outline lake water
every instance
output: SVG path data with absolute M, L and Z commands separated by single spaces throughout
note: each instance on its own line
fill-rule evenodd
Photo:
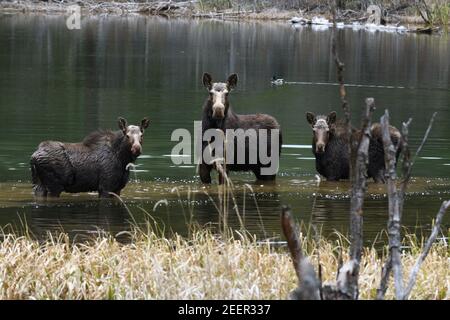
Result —
M 169 155 L 175 142 L 170 141 L 171 132 L 178 127 L 193 130 L 193 121 L 201 119 L 201 108 L 207 94 L 200 81 L 204 71 L 211 73 L 214 79 L 222 81 L 233 71 L 239 74 L 238 86 L 229 98 L 237 113 L 268 113 L 276 116 L 282 127 L 284 140 L 279 177 L 275 186 L 256 186 L 252 174 L 231 174 L 236 185 L 235 196 L 246 228 L 262 236 L 276 236 L 280 234 L 279 212 L 282 204 L 291 204 L 298 221 L 319 223 L 327 235 L 335 230 L 346 232 L 348 224 L 348 183 L 316 182 L 314 162 L 311 151 L 311 131 L 305 120 L 305 112 L 327 113 L 335 109 L 341 114 L 334 63 L 329 56 L 331 29 L 293 28 L 287 23 L 273 23 L 176 20 L 142 17 L 83 18 L 81 30 L 67 30 L 63 17 L 43 16 L 0 16 L 0 226 L 13 225 L 20 229 L 25 224 L 38 236 L 50 231 L 65 231 L 74 236 L 83 237 L 101 229 L 114 233 L 129 229 L 130 214 L 124 206 L 110 201 L 99 201 L 95 194 L 65 195 L 60 199 L 41 203 L 32 199 L 29 157 L 41 140 L 79 141 L 88 133 L 98 128 L 116 128 L 117 116 L 123 116 L 133 123 L 148 115 L 151 120 L 150 128 L 146 131 L 143 156 L 138 160 L 132 181 L 123 192 L 123 200 L 138 222 L 143 221 L 148 213 L 168 230 L 186 233 L 186 221 L 215 225 L 218 221 L 218 213 L 214 203 L 218 203 L 218 185 L 205 187 L 199 182 L 194 165 L 174 166 Z M 404 224 L 411 228 L 418 227 L 426 233 L 442 201 L 450 197 L 450 42 L 448 36 L 436 36 L 344 29 L 337 32 L 341 58 L 346 64 L 345 78 L 350 104 L 357 119 L 366 97 L 374 97 L 377 107 L 374 118 L 378 120 L 385 108 L 389 108 L 393 124 L 400 128 L 401 122 L 413 117 L 410 138 L 413 151 L 417 147 L 434 111 L 439 112 L 430 138 L 415 166 L 404 214 Z M 369 244 L 387 224 L 387 203 L 384 186 L 370 183 L 365 213 L 365 237 Z M 273 87 L 269 82 L 273 75 L 282 76 L 289 84 Z M 237 215 L 230 213 L 230 225 L 239 226 Z M 447 214 L 443 227 L 449 227 L 450 218 Z

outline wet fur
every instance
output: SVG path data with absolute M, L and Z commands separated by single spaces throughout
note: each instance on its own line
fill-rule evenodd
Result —
M 316 153 L 316 146 L 313 138 L 312 149 L 316 160 L 316 171 L 330 181 L 338 181 L 342 179 L 349 179 L 349 166 L 348 141 L 343 121 L 337 121 L 334 125 L 333 129 L 330 133 L 329 139 L 324 153 Z M 385 170 L 384 151 L 382 137 L 381 126 L 378 122 L 371 126 L 371 136 L 369 146 L 369 162 L 367 170 L 368 178 L 373 178 L 375 182 L 385 182 Z M 390 126 L 390 132 L 392 141 L 395 146 L 399 145 L 397 153 L 397 160 L 401 151 L 401 133 L 394 127 Z M 361 135 L 361 130 L 352 129 L 352 134 L 354 139 L 359 139 Z
M 130 144 L 122 130 L 117 131 L 98 131 L 88 135 L 81 143 L 64 143 L 56 141 L 46 141 L 39 144 L 38 148 L 33 154 L 30 160 L 34 190 L 36 196 L 49 196 L 58 197 L 62 191 L 72 193 L 98 191 L 100 197 L 109 197 L 111 192 L 118 194 L 127 184 L 129 177 L 129 172 L 125 167 L 137 159 L 130 153 Z

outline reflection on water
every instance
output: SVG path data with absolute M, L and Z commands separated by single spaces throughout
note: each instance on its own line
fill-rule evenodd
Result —
M 41 140 L 80 141 L 87 133 L 98 128 L 115 128 L 117 116 L 125 116 L 131 123 L 148 115 L 152 122 L 146 134 L 143 151 L 132 176 L 133 183 L 124 192 L 124 200 L 141 224 L 147 211 L 168 230 L 184 233 L 189 220 L 188 203 L 193 205 L 194 221 L 202 225 L 218 223 L 218 212 L 207 193 L 217 202 L 217 186 L 203 188 L 198 182 L 194 164 L 173 165 L 169 156 L 174 143 L 169 140 L 175 128 L 193 129 L 193 121 L 201 119 L 201 106 L 207 94 L 200 81 L 203 72 L 208 71 L 218 80 L 223 80 L 231 71 L 239 74 L 238 86 L 229 99 L 238 113 L 267 113 L 275 115 L 282 126 L 284 142 L 279 179 L 275 187 L 262 187 L 252 184 L 256 194 L 236 192 L 236 200 L 249 230 L 260 235 L 279 235 L 279 213 L 281 204 L 290 204 L 298 218 L 322 224 L 324 232 L 345 231 L 348 225 L 348 183 L 316 185 L 314 161 L 310 149 L 311 133 L 304 117 L 306 110 L 324 114 L 339 107 L 334 64 L 329 59 L 330 29 L 317 31 L 307 27 L 294 29 L 288 24 L 273 23 L 172 20 L 143 17 L 84 18 L 80 31 L 68 31 L 63 17 L 15 16 L 0 16 L 0 106 L 2 122 L 0 129 L 0 225 L 19 223 L 19 217 L 24 217 L 38 235 L 61 229 L 74 234 L 94 232 L 99 228 L 115 233 L 129 229 L 130 215 L 121 204 L 96 200 L 95 195 L 67 195 L 55 202 L 37 203 L 31 198 L 29 157 Z M 341 58 L 346 62 L 345 80 L 349 83 L 348 97 L 352 107 L 358 110 L 367 96 L 374 97 L 378 108 L 374 118 L 379 118 L 385 108 L 390 108 L 393 123 L 399 127 L 403 120 L 413 116 L 410 141 L 413 149 L 418 145 L 433 111 L 439 112 L 429 141 L 416 163 L 413 174 L 418 178 L 411 187 L 404 217 L 405 225 L 428 225 L 449 189 L 446 177 L 450 177 L 450 69 L 450 42 L 447 37 L 407 34 L 373 33 L 345 29 L 338 31 Z M 387 204 L 382 186 L 372 185 L 366 204 L 365 229 L 367 239 L 372 239 L 386 223 Z M 231 174 L 238 186 L 253 182 L 253 175 Z M 283 77 L 288 84 L 271 87 L 270 80 L 274 74 Z M 183 189 L 183 200 L 171 191 L 174 186 Z M 230 224 L 238 226 L 237 216 L 230 215 Z M 153 205 L 166 198 L 168 205 L 160 204 L 153 212 Z M 196 200 L 186 200 L 188 187 Z
M 220 214 L 219 187 L 214 185 L 206 187 L 196 181 L 175 183 L 171 182 L 147 182 L 131 183 L 124 189 L 123 196 L 124 204 L 114 199 L 101 200 L 94 194 L 71 195 L 65 194 L 59 199 L 37 200 L 33 198 L 30 185 L 25 183 L 0 183 L 0 225 L 13 224 L 16 228 L 21 229 L 21 223 L 25 221 L 34 235 L 41 237 L 50 232 L 65 232 L 81 241 L 103 230 L 115 235 L 119 233 L 124 241 L 128 238 L 122 232 L 132 230 L 132 225 L 137 225 L 145 230 L 147 221 L 156 221 L 159 229 L 169 233 L 175 232 L 186 235 L 190 222 L 217 230 Z M 261 237 L 280 237 L 280 213 L 282 204 L 289 204 L 298 220 L 319 225 L 324 235 L 329 235 L 336 231 L 347 234 L 349 217 L 349 183 L 322 182 L 318 185 L 316 180 L 279 178 L 276 184 L 267 186 L 252 184 L 247 184 L 245 180 L 236 179 L 233 194 L 238 207 L 237 213 L 231 199 L 229 206 L 228 225 L 239 230 L 243 224 L 246 230 Z M 403 225 L 413 231 L 418 227 L 427 234 L 431 227 L 430 223 L 435 216 L 443 200 L 450 197 L 450 179 L 427 179 L 417 178 L 412 181 L 407 196 L 403 218 Z M 370 183 L 368 195 L 365 200 L 364 223 L 365 238 L 367 243 L 372 243 L 386 226 L 388 205 L 384 186 Z M 450 227 L 450 219 L 447 215 L 443 222 L 443 229 Z

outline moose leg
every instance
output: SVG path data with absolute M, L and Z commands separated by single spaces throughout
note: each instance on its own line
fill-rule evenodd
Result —
M 220 172 L 218 172 L 218 182 L 220 185 L 224 184 L 224 175 Z
M 261 172 L 261 168 L 256 168 L 252 170 L 256 177 L 257 181 L 264 181 L 268 182 L 270 181 L 274 182 L 276 179 L 276 174 L 274 175 L 262 175 Z
M 99 198 L 110 198 L 114 197 L 110 192 L 109 190 L 99 190 L 98 193 Z
M 203 163 L 199 164 L 199 173 L 202 183 L 210 184 L 211 182 L 211 177 L 210 173 L 212 169 L 212 166 L 211 166 Z
M 33 187 L 34 195 L 37 197 L 43 197 L 43 198 L 47 197 L 48 192 L 46 187 L 38 184 Z
M 63 190 L 62 190 L 58 188 L 53 188 L 48 190 L 48 197 L 55 198 L 59 198 L 61 193 L 62 193 Z
M 385 177 L 385 170 L 384 168 L 379 170 L 378 171 L 373 177 L 374 181 L 377 183 L 382 183 L 384 184 L 386 182 Z

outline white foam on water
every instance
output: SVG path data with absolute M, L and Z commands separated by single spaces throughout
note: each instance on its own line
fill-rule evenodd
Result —
M 445 166 L 450 166 L 450 163 L 444 163 L 446 164 L 442 164 Z
M 360 84 L 345 84 L 346 87 L 350 87 L 369 88 L 392 89 L 405 89 L 405 87 L 401 86 L 396 86 L 380 85 Z M 339 83 L 325 82 L 315 82 L 295 81 L 286 81 L 283 83 L 291 85 L 322 85 L 333 86 L 337 86 L 341 85 Z
M 315 160 L 315 158 L 313 157 L 298 157 L 295 159 L 306 160 Z
M 178 165 L 169 166 L 172 168 L 195 168 L 195 166 L 191 165 L 180 165 L 176 166 Z
M 444 158 L 441 157 L 421 157 L 421 159 L 432 160 L 439 160 Z
M 135 170 L 131 169 L 130 170 L 130 171 L 138 173 L 141 172 L 149 172 L 149 170 L 143 169 L 133 169 Z
M 303 149 L 307 149 L 311 148 L 311 145 L 282 145 L 282 148 L 292 148 Z
M 172 154 L 167 154 L 162 156 L 165 157 L 180 158 L 191 157 L 191 155 L 182 155 L 178 154 L 170 155 Z
M 141 155 L 140 154 L 139 159 L 144 159 L 157 158 L 161 158 L 161 156 L 145 155 Z

